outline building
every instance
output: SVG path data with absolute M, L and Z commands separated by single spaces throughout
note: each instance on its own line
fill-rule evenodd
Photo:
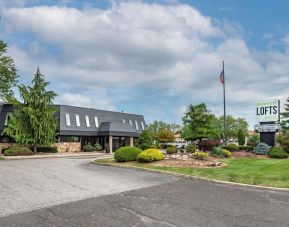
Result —
M 142 115 L 131 114 L 120 112 L 109 111 L 87 108 L 63 105 L 57 105 L 57 113 L 58 125 L 56 133 L 56 143 L 79 143 L 81 148 L 84 144 L 89 144 L 93 145 L 99 143 L 105 151 L 111 153 L 121 146 L 133 146 L 137 141 L 141 132 L 145 129 L 146 125 L 144 118 Z M 13 106 L 10 104 L 2 104 L 0 107 L 0 134 L 8 123 L 9 116 L 13 111 Z M 13 142 L 11 138 L 0 136 L 0 142 L 4 143 Z

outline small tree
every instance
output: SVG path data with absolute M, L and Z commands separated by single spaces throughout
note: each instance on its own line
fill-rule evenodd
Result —
M 283 131 L 284 131 L 289 129 L 289 98 L 287 98 L 287 99 L 286 103 L 287 102 L 284 106 L 284 110 L 281 114 L 282 119 L 281 122 L 281 127 Z
M 16 142 L 21 143 L 28 144 L 32 144 L 34 152 L 37 152 L 37 146 L 50 144 L 55 142 L 55 133 L 57 125 L 57 121 L 55 116 L 56 110 L 53 104 L 53 100 L 56 95 L 53 91 L 46 91 L 46 87 L 50 84 L 46 82 L 44 76 L 40 72 L 38 68 L 37 71 L 32 82 L 32 86 L 26 86 L 22 85 L 18 86 L 21 98 L 24 102 L 22 103 L 15 100 L 13 104 L 16 108 L 10 119 L 8 123 L 8 127 L 3 130 L 5 134 L 14 138 Z
M 160 131 L 159 131 L 156 136 L 156 138 L 159 143 L 163 143 L 172 142 L 175 140 L 175 136 L 173 132 L 169 130 L 165 129 Z
M 153 139 L 150 131 L 146 129 L 145 130 L 144 129 L 140 135 L 137 145 L 137 147 L 143 150 L 150 148 L 153 144 Z
M 13 59 L 8 56 L 4 56 L 7 51 L 7 45 L 4 41 L 0 39 L 0 101 L 6 101 L 13 97 L 13 92 L 12 88 L 16 86 L 17 82 L 17 74 Z
M 242 130 L 238 130 L 238 141 L 239 145 L 244 145 L 245 143 L 245 135 L 243 131 Z

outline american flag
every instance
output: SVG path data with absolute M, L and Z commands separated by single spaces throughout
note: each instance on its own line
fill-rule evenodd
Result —
M 219 78 L 220 76 L 220 81 L 223 85 L 224 83 L 224 70 L 222 70 L 222 73 L 221 71 Z

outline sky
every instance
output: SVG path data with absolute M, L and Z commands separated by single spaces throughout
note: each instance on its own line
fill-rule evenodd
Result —
M 225 65 L 227 113 L 234 116 L 246 118 L 252 129 L 255 123 L 255 107 L 257 102 L 273 99 L 280 99 L 282 107 L 289 94 L 289 16 L 288 12 L 289 1 L 249 0 L 236 1 L 222 0 L 190 0 L 128 1 L 94 0 L 79 1 L 73 0 L 0 0 L 0 38 L 9 44 L 8 53 L 14 60 L 18 71 L 20 83 L 29 85 L 38 66 L 47 80 L 51 82 L 50 88 L 58 94 L 55 103 L 143 114 L 148 123 L 158 119 L 170 123 L 181 123 L 181 119 L 188 105 L 204 102 L 213 113 L 219 116 L 223 113 L 223 95 L 222 85 L 219 80 L 223 60 Z

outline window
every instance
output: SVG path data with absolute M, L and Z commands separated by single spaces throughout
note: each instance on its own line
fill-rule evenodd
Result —
M 135 124 L 136 130 L 139 130 L 139 126 L 137 121 L 135 121 Z
M 79 115 L 76 115 L 76 123 L 77 127 L 80 127 L 80 122 Z
M 70 117 L 71 116 L 67 113 L 65 114 L 66 120 L 66 124 L 67 126 L 71 126 Z
M 86 122 L 86 126 L 89 127 L 90 127 L 89 116 L 87 114 L 85 117 Z
M 144 123 L 145 122 L 141 121 L 141 126 L 143 131 L 145 128 Z
M 133 121 L 129 120 L 129 123 L 132 127 L 132 122 Z
M 11 113 L 7 113 L 6 116 L 4 125 L 7 126 L 8 124 L 9 119 L 11 115 Z
M 125 119 L 122 119 L 122 123 L 126 124 L 124 123 L 126 123 Z
M 96 116 L 94 117 L 96 129 L 97 128 L 99 127 L 98 117 Z

